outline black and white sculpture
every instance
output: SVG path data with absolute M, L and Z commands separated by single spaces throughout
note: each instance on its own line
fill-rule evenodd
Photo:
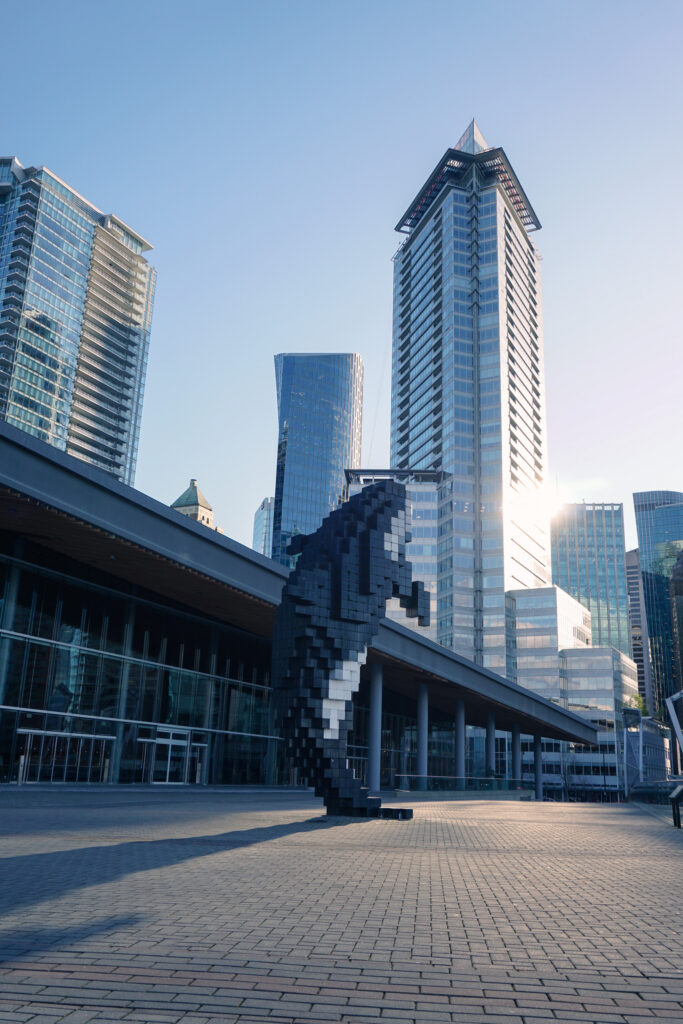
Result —
M 328 814 L 368 817 L 413 815 L 382 812 L 380 799 L 370 797 L 347 764 L 347 739 L 352 723 L 352 698 L 359 688 L 361 666 L 365 663 L 367 648 L 378 629 L 388 598 L 398 597 L 408 616 L 417 616 L 420 625 L 429 625 L 429 599 L 422 582 L 412 581 L 410 563 L 406 560 L 405 545 L 411 538 L 407 527 L 405 486 L 390 480 L 383 480 L 370 485 L 330 514 L 314 534 L 295 537 L 287 550 L 300 556 L 283 590 L 282 601 L 276 615 L 273 639 L 273 685 L 276 713 L 290 759 L 324 800 Z

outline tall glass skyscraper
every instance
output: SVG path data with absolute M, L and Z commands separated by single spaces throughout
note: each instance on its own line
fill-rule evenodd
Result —
M 254 515 L 252 548 L 267 557 L 271 557 L 272 550 L 274 497 L 267 497 L 262 500 Z
M 637 668 L 638 684 L 639 693 L 645 703 L 647 709 L 650 714 L 653 706 L 652 679 L 649 652 L 649 642 L 644 603 L 644 596 L 639 552 L 637 548 L 626 552 L 625 556 L 632 652 L 632 656 Z
M 646 616 L 648 629 L 653 691 L 653 712 L 663 709 L 665 698 L 675 692 L 676 684 L 675 680 L 671 600 L 670 591 L 671 578 L 678 555 L 683 548 L 683 493 L 674 491 L 635 492 L 634 501 Z
M 45 167 L 24 167 L 14 158 L 0 158 L 0 418 L 59 448 L 115 475 L 126 484 L 134 483 L 156 275 L 144 256 L 152 247 L 117 217 L 103 214 Z
M 308 534 L 316 530 L 324 518 L 342 499 L 345 486 L 345 468 L 358 468 L 361 459 L 363 368 L 361 356 L 355 353 L 337 354 L 277 354 L 275 360 L 279 429 L 273 521 L 273 540 L 272 557 L 285 565 L 293 564 L 285 552 L 291 538 L 296 533 Z
M 394 258 L 391 466 L 397 468 L 442 470 L 452 475 L 439 506 L 438 641 L 486 667 L 505 672 L 505 590 L 546 585 L 550 580 L 549 536 L 544 494 L 546 454 L 545 398 L 539 258 L 529 233 L 541 226 L 503 149 L 489 147 L 473 121 L 454 148 L 448 149 L 396 227 L 407 236 Z
M 601 647 L 613 646 L 630 657 L 631 653 L 626 576 L 623 505 L 611 503 L 566 504 L 551 520 L 552 579 L 554 584 L 560 587 L 591 611 L 593 645 Z

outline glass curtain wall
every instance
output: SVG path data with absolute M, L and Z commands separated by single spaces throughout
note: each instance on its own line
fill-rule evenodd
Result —
M 115 216 L 105 215 L 44 167 L 26 169 L 15 159 L 0 160 L 0 417 L 9 423 L 116 476 L 126 484 L 134 482 L 156 277 L 144 255 L 152 247 Z
M 651 663 L 653 698 L 653 713 L 664 713 L 666 697 L 675 692 L 676 685 L 671 596 L 670 591 L 672 575 L 679 553 L 683 548 L 683 493 L 672 491 L 635 492 L 634 501 Z
M 282 779 L 283 770 L 269 723 L 270 645 L 265 641 L 154 600 L 145 594 L 121 592 L 120 581 L 108 587 L 84 577 L 78 566 L 32 547 L 8 542 L 1 547 L 0 564 L 0 781 L 63 781 L 243 783 Z
M 345 484 L 344 470 L 360 466 L 362 426 L 363 366 L 360 355 L 353 353 L 337 354 L 280 354 L 275 357 L 279 428 L 273 520 L 273 540 L 272 557 L 286 566 L 293 566 L 293 561 L 287 554 L 288 543 L 295 534 L 310 534 L 318 528 L 323 520 L 342 500 Z
M 392 390 L 391 461 L 396 468 L 442 470 L 450 475 L 439 504 L 437 607 L 438 641 L 480 665 L 505 673 L 505 590 L 546 585 L 550 576 L 548 527 L 543 494 L 546 456 L 544 375 L 539 260 L 527 231 L 540 226 L 524 197 L 511 185 L 514 175 L 502 150 L 488 148 L 478 130 L 467 131 L 454 150 L 449 150 L 398 226 L 408 236 L 394 257 L 394 304 Z
M 552 568 L 554 582 L 591 611 L 593 642 L 594 646 L 612 646 L 631 656 L 631 642 L 629 625 L 623 516 L 623 504 L 566 504 L 551 522 Z

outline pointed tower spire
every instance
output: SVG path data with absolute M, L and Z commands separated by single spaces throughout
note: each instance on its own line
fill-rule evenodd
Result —
M 464 152 L 475 155 L 491 148 L 484 138 L 474 118 L 472 120 L 456 145 L 455 148 Z

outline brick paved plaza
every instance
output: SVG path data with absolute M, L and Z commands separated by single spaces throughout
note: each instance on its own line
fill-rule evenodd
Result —
M 8 788 L 0 792 L 0 1022 L 150 1021 L 189 1024 L 244 1022 L 439 1022 L 507 1024 L 555 1021 L 613 1024 L 683 1021 L 683 835 L 645 809 L 505 801 L 417 802 L 413 822 L 318 820 L 322 805 L 310 795 L 174 790 L 57 790 Z

